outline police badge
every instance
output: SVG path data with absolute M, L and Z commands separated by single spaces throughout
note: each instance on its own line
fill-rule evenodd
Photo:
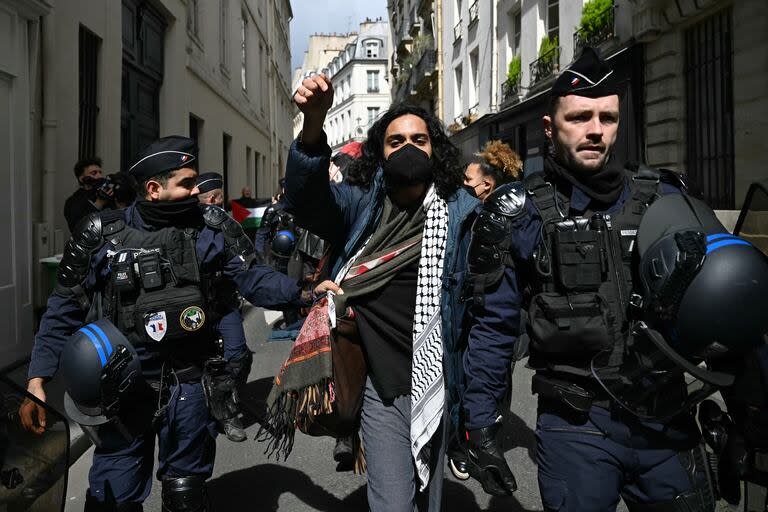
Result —
M 161 311 L 159 312 L 151 313 L 145 316 L 145 330 L 149 337 L 156 341 L 161 341 L 167 332 L 167 320 L 165 311 Z
M 190 306 L 183 310 L 180 316 L 180 326 L 187 331 L 196 331 L 202 327 L 205 322 L 205 315 L 202 309 L 198 306 Z

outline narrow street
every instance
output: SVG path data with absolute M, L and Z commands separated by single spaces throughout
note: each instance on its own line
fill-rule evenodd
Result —
M 277 314 L 250 307 L 245 312 L 245 324 L 250 348 L 254 351 L 254 362 L 244 399 L 251 414 L 248 419 L 250 439 L 243 443 L 231 443 L 222 434 L 217 441 L 217 456 L 214 474 L 208 485 L 211 497 L 217 511 L 244 510 L 263 511 L 278 510 L 292 512 L 322 511 L 327 512 L 366 510 L 365 477 L 348 472 L 337 472 L 332 456 L 334 441 L 329 438 L 312 438 L 297 432 L 293 451 L 287 461 L 268 459 L 264 453 L 265 445 L 253 440 L 259 426 L 255 420 L 271 387 L 273 377 L 290 350 L 289 342 L 265 342 L 269 332 L 267 321 L 275 321 Z M 515 373 L 515 390 L 512 409 L 518 411 L 519 416 L 510 415 L 511 420 L 506 433 L 507 458 L 517 477 L 519 489 L 513 498 L 497 498 L 486 495 L 478 483 L 473 480 L 462 482 L 454 478 L 446 467 L 443 504 L 445 512 L 467 512 L 483 510 L 504 512 L 539 511 L 541 507 L 533 462 L 535 407 L 528 392 L 530 388 L 530 372 L 521 366 Z M 87 485 L 87 475 L 93 447 L 70 470 L 66 512 L 79 512 L 83 507 Z M 155 481 L 151 495 L 145 504 L 145 511 L 160 510 L 160 485 Z

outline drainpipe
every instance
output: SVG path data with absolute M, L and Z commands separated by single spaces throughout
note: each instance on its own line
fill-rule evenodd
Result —
M 55 7 L 41 20 L 42 44 L 42 67 L 40 75 L 43 99 L 42 112 L 42 201 L 44 222 L 49 225 L 50 233 L 52 238 L 55 230 L 55 221 L 57 217 L 55 210 L 55 188 L 57 112 L 56 103 L 56 89 L 54 76 L 56 39 L 55 34 Z M 50 250 L 54 249 L 52 242 Z
M 491 53 L 492 57 L 491 66 L 491 83 L 490 106 L 490 112 L 493 113 L 497 112 L 499 103 L 497 98 L 498 92 L 498 59 L 499 61 L 497 38 L 498 29 L 497 25 L 498 23 L 497 0 L 491 0 Z
M 437 36 L 436 39 L 437 65 L 437 95 L 438 99 L 437 106 L 437 117 L 443 121 L 444 116 L 444 107 L 443 103 L 444 99 L 444 90 L 443 77 L 444 73 L 443 66 L 443 41 L 442 18 L 442 0 L 436 0 L 436 15 L 435 19 Z

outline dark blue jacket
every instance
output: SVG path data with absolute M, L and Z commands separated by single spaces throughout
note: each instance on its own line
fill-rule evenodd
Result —
M 246 299 L 254 305 L 271 309 L 279 309 L 287 304 L 300 304 L 301 288 L 297 282 L 267 266 L 253 265 L 243 271 L 240 256 L 224 261 L 225 247 L 223 232 L 205 227 L 199 233 L 196 244 L 196 252 L 201 265 L 205 264 L 221 266 L 224 276 L 232 280 Z M 49 378 L 55 374 L 63 347 L 73 332 L 83 325 L 86 315 L 73 297 L 68 297 L 54 291 L 50 297 L 37 334 L 32 352 L 28 378 L 40 377 Z M 92 257 L 84 288 L 89 295 L 98 290 L 103 290 L 110 276 L 107 251 L 114 248 L 106 242 Z M 241 314 L 234 310 L 222 317 L 217 328 L 226 345 L 232 347 L 245 345 Z M 141 231 L 147 228 L 134 205 L 123 210 L 126 224 Z M 152 357 L 145 351 L 139 351 L 143 364 L 147 364 Z
M 331 276 L 335 276 L 341 268 L 356 252 L 364 241 L 372 232 L 379 219 L 382 210 L 384 197 L 383 174 L 379 168 L 370 187 L 366 189 L 344 183 L 330 185 L 327 172 L 332 151 L 325 142 L 315 147 L 305 147 L 297 140 L 292 143 L 287 163 L 286 182 L 286 208 L 296 216 L 298 224 L 320 237 L 330 242 L 335 251 Z M 464 306 L 459 300 L 461 287 L 466 269 L 466 253 L 469 242 L 469 224 L 465 221 L 479 202 L 460 187 L 447 201 L 449 220 L 442 282 L 441 315 L 444 356 L 444 372 L 448 394 L 447 399 L 455 420 L 458 416 L 459 396 L 459 384 L 462 380 L 461 350 L 458 339 L 464 314 Z
M 464 368 L 466 379 L 466 388 L 463 399 L 463 406 L 466 416 L 466 427 L 471 430 L 485 427 L 494 424 L 499 414 L 498 406 L 506 391 L 506 376 L 512 360 L 515 345 L 523 327 L 521 323 L 522 295 L 514 268 L 507 267 L 501 280 L 496 286 L 486 292 L 484 307 L 470 307 L 468 325 L 468 348 L 464 356 Z M 513 220 L 511 235 L 511 254 L 516 262 L 530 261 L 540 240 L 542 229 L 542 219 L 532 201 L 526 200 L 524 213 Z M 572 187 L 570 202 L 571 216 L 583 215 L 590 205 L 591 198 L 578 187 Z M 602 213 L 612 214 L 618 212 L 629 197 L 630 188 L 627 182 L 619 199 Z M 663 194 L 679 193 L 679 189 L 663 183 Z

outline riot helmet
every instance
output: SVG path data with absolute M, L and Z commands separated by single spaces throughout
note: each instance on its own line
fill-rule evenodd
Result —
M 733 383 L 734 375 L 708 370 L 703 363 L 719 358 L 742 357 L 763 342 L 768 329 L 768 317 L 764 313 L 768 297 L 768 258 L 748 241 L 730 234 L 717 219 L 713 211 L 702 202 L 686 195 L 676 194 L 658 199 L 643 216 L 636 236 L 638 288 L 635 303 L 640 309 L 622 360 L 618 362 L 607 353 L 597 354 L 592 361 L 592 373 L 604 389 L 622 406 L 637 416 L 664 420 L 686 411 L 716 391 Z
M 271 243 L 271 248 L 274 255 L 279 258 L 286 258 L 290 257 L 296 244 L 296 237 L 292 230 L 283 229 L 276 232 Z
M 74 421 L 84 426 L 95 426 L 102 425 L 112 420 L 119 410 L 121 396 L 132 388 L 141 376 L 141 368 L 139 359 L 135 349 L 128 340 L 109 320 L 103 319 L 86 325 L 76 331 L 66 345 L 62 354 L 60 367 L 65 385 L 64 405 L 66 414 Z

